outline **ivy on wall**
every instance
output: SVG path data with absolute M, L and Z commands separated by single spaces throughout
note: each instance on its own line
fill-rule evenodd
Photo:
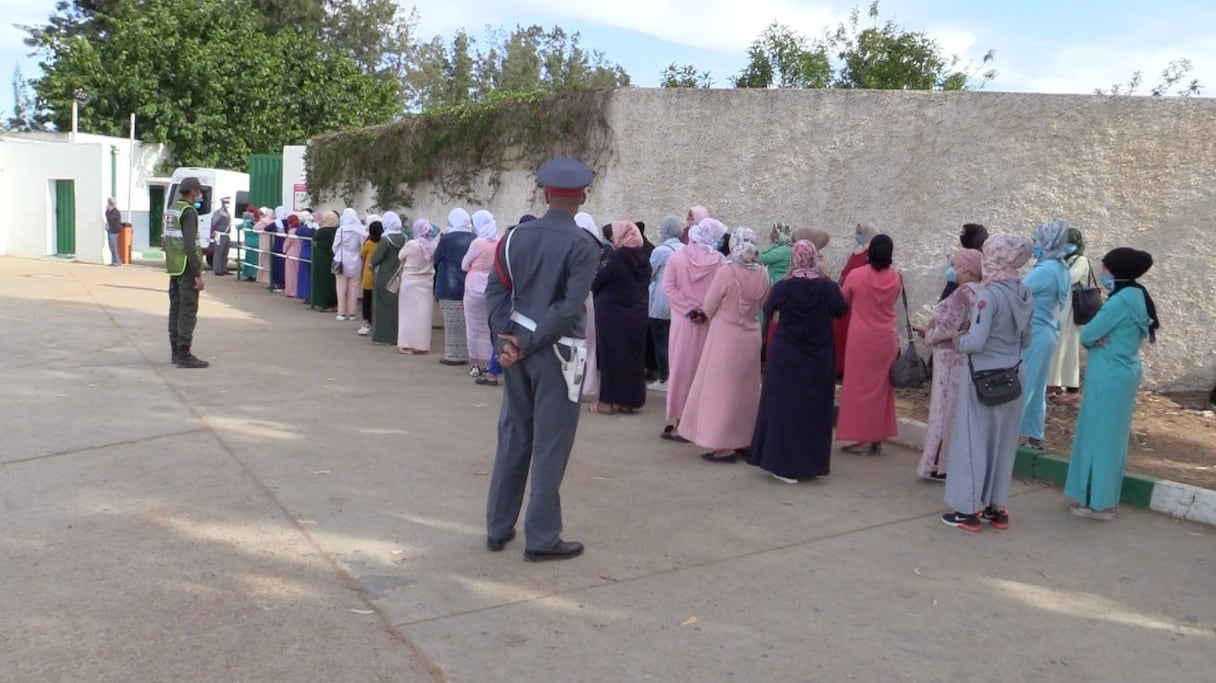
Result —
M 502 172 L 515 167 L 535 168 L 549 158 L 560 156 L 578 157 L 594 168 L 604 165 L 611 150 L 612 134 L 606 111 L 612 91 L 585 89 L 558 93 L 542 92 L 496 94 L 484 102 L 449 106 L 422 113 L 391 124 L 339 132 L 311 139 L 304 159 L 309 189 L 314 205 L 337 199 L 348 205 L 368 184 L 373 188 L 376 208 L 412 207 L 417 186 L 428 182 L 452 199 L 477 200 L 472 182 L 482 173 L 488 173 L 491 188 L 496 187 Z

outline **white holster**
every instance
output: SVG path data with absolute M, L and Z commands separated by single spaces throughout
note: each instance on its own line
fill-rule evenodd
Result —
M 568 392 L 568 399 L 575 404 L 580 401 L 588 357 L 586 340 L 569 337 L 561 337 L 552 347 L 555 354 L 560 364 Z M 537 328 L 535 321 L 517 311 L 513 311 L 510 317 L 511 321 L 530 331 L 534 332 Z M 562 348 L 567 349 L 569 357 L 563 354 Z

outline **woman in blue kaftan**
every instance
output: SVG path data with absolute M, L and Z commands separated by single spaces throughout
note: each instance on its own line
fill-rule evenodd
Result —
M 1076 501 L 1070 508 L 1072 513 L 1082 517 L 1108 520 L 1114 518 L 1121 491 L 1136 395 L 1143 374 L 1139 350 L 1146 338 L 1153 342 L 1159 325 L 1153 299 L 1136 280 L 1152 266 L 1152 256 L 1146 252 L 1124 247 L 1110 251 L 1103 259 L 1103 282 L 1113 292 L 1096 315 L 1082 330 L 1080 342 L 1088 350 L 1085 372 L 1085 383 L 1064 491 L 1066 496 Z
M 1068 269 L 1062 260 L 1066 254 L 1068 226 L 1065 221 L 1058 220 L 1038 226 L 1034 232 L 1033 256 L 1039 260 L 1023 280 L 1024 285 L 1032 292 L 1035 304 L 1032 322 L 1032 338 L 1030 346 L 1023 350 L 1021 357 L 1026 376 L 1023 394 L 1023 413 L 1020 431 L 1032 448 L 1042 448 L 1044 439 L 1046 410 L 1046 391 L 1050 367 L 1060 335 L 1059 316 L 1067 306 L 1071 292 L 1071 282 Z

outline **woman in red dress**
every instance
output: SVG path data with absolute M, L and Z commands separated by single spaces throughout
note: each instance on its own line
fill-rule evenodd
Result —
M 868 225 L 858 223 L 855 229 L 855 238 L 856 248 L 849 257 L 841 272 L 838 284 L 843 287 L 846 277 L 855 269 L 866 265 L 868 249 L 871 241 L 878 233 L 875 229 Z M 851 314 L 847 312 L 844 316 L 835 319 L 833 332 L 835 352 L 835 375 L 838 380 L 842 379 L 844 374 L 846 345 Z

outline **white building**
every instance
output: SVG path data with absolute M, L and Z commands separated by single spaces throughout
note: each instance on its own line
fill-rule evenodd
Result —
M 97 135 L 61 133 L 4 133 L 0 135 L 0 221 L 0 255 L 39 257 L 50 255 L 73 256 L 82 262 L 101 263 L 109 261 L 104 216 L 107 198 L 114 196 L 125 221 L 133 224 L 132 250 L 138 252 L 158 242 L 160 219 L 169 178 L 158 176 L 157 169 L 169 159 L 166 146 Z

